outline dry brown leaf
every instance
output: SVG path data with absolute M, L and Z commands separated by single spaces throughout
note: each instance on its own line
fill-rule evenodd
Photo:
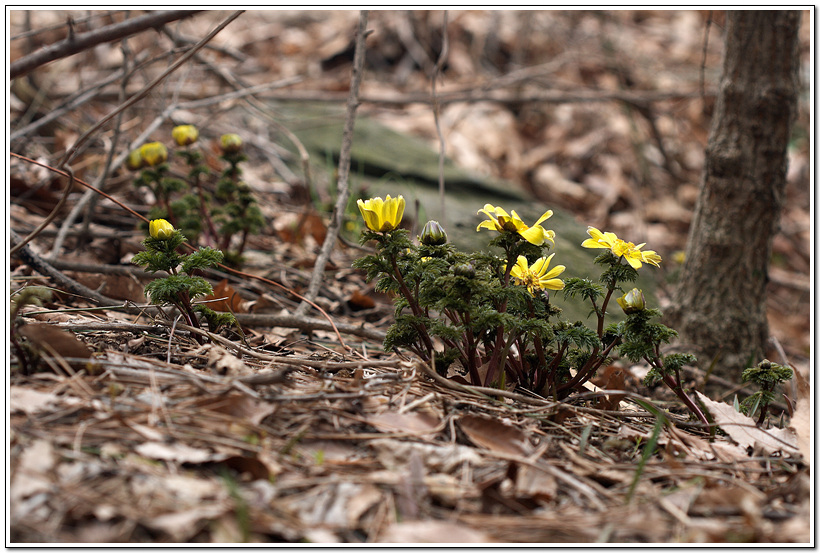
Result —
M 207 450 L 192 447 L 182 443 L 168 444 L 160 442 L 145 442 L 135 447 L 135 451 L 140 455 L 148 458 L 169 461 L 173 461 L 179 463 L 192 463 L 196 464 L 208 461 L 221 460 L 226 456 L 222 454 L 215 454 Z
M 92 358 L 92 350 L 83 342 L 70 333 L 46 324 L 27 324 L 20 327 L 18 332 L 32 343 L 41 355 L 49 357 L 55 356 L 73 359 L 69 364 L 78 369 L 84 368 L 87 361 Z
M 285 242 L 295 244 L 302 243 L 306 236 L 310 236 L 318 245 L 324 242 L 327 231 L 324 221 L 318 214 L 311 212 L 307 212 L 302 214 L 289 214 L 278 217 L 274 224 L 276 230 L 280 238 Z
M 212 371 L 218 374 L 237 377 L 251 374 L 252 372 L 243 361 L 222 347 L 214 344 L 205 344 L 195 352 L 198 355 L 206 354 L 207 358 L 207 367 Z
M 757 427 L 754 420 L 747 416 L 734 410 L 732 406 L 722 402 L 717 402 L 696 391 L 698 398 L 713 416 L 716 423 L 737 443 L 743 448 L 754 447 L 757 443 L 770 453 L 781 451 L 791 454 L 797 453 L 797 440 L 793 432 L 789 429 L 780 429 L 774 428 L 766 430 Z
M 389 526 L 377 541 L 381 543 L 487 543 L 494 541 L 488 535 L 481 531 L 462 524 L 435 520 L 427 520 L 423 521 L 414 521 L 397 523 Z
M 192 509 L 177 511 L 146 519 L 142 521 L 148 527 L 166 532 L 174 541 L 181 542 L 187 541 L 191 537 L 198 532 L 200 528 L 199 524 L 200 520 L 213 520 L 230 510 L 229 505 L 215 504 L 196 507 Z
M 371 309 L 375 306 L 376 302 L 371 296 L 363 294 L 358 290 L 354 290 L 348 299 L 347 302 L 351 309 L 355 311 L 358 310 Z
M 282 507 L 300 519 L 302 523 L 308 526 L 325 526 L 335 528 L 349 528 L 357 526 L 360 517 L 374 505 L 383 499 L 383 493 L 375 486 L 371 484 L 358 484 L 350 482 L 343 482 L 336 484 L 324 484 L 312 487 L 304 493 L 293 495 L 281 500 Z
M 811 438 L 812 422 L 810 413 L 811 409 L 810 385 L 800 372 L 794 369 L 794 373 L 797 384 L 798 396 L 794 412 L 790 422 L 790 428 L 795 434 L 799 450 L 810 466 L 812 457 Z
M 489 418 L 471 415 L 464 415 L 459 421 L 459 426 L 475 445 L 501 453 L 527 456 L 532 453 L 532 447 L 528 440 L 527 435 L 519 429 L 498 419 Z
M 388 411 L 382 413 L 372 415 L 367 418 L 367 422 L 376 428 L 384 432 L 399 432 L 420 435 L 428 434 L 436 432 L 440 422 L 429 414 L 418 412 L 401 413 Z
M 207 295 L 204 299 L 208 301 L 207 306 L 215 311 L 237 313 L 243 313 L 246 311 L 243 306 L 241 297 L 232 286 L 228 283 L 227 279 L 222 279 L 213 289 L 213 294 Z
M 376 450 L 379 461 L 386 468 L 391 469 L 405 466 L 413 451 L 418 451 L 428 471 L 438 471 L 446 473 L 450 473 L 462 464 L 468 464 L 474 467 L 483 466 L 486 462 L 474 448 L 456 444 L 448 445 L 426 444 L 388 438 L 371 440 L 369 445 Z
M 526 465 L 520 465 L 516 474 L 515 487 L 516 494 L 519 496 L 536 498 L 548 501 L 554 498 L 558 490 L 556 478 L 552 474 L 536 468 Z
M 102 294 L 113 299 L 126 300 L 138 303 L 145 303 L 144 286 L 130 276 L 122 275 L 90 273 L 68 272 L 67 274 L 72 277 L 80 283 L 94 290 L 98 291 Z
M 48 410 L 52 410 L 65 405 L 72 405 L 83 402 L 80 399 L 68 396 L 58 396 L 54 394 L 16 386 L 11 386 L 10 391 L 10 409 L 12 413 L 19 411 L 25 412 L 27 414 L 33 414 Z
M 616 365 L 607 365 L 597 378 L 593 379 L 593 384 L 603 389 L 614 390 L 625 390 L 625 384 L 626 370 Z M 618 410 L 624 394 L 612 394 L 597 399 L 597 404 L 600 409 L 609 410 Z
M 250 423 L 251 427 L 257 426 L 267 417 L 276 411 L 277 407 L 275 403 L 262 401 L 239 393 L 232 393 L 219 396 L 210 396 L 195 400 L 191 403 L 190 408 L 196 410 L 206 410 L 224 414 L 234 419 L 226 428 L 230 432 L 234 434 L 244 434 L 254 431 L 245 422 Z
M 16 516 L 22 516 L 37 505 L 27 504 L 24 500 L 40 493 L 45 493 L 52 489 L 52 484 L 49 475 L 53 470 L 55 461 L 53 445 L 46 440 L 37 440 L 25 449 L 19 459 L 19 463 L 11 480 L 10 500 L 11 506 Z

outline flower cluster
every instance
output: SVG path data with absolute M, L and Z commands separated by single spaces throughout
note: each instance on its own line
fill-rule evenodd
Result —
M 406 348 L 434 365 L 441 375 L 450 374 L 455 366 L 465 371 L 459 378 L 484 386 L 519 386 L 560 400 L 580 389 L 616 351 L 634 361 L 644 360 L 651 365 L 650 378 L 661 378 L 704 423 L 706 419 L 680 384 L 680 367 L 695 360 L 686 354 L 661 355 L 659 346 L 674 337 L 674 331 L 650 320 L 661 312 L 647 308 L 645 294 L 637 287 L 624 292 L 621 283 L 635 281 L 643 264 L 659 267 L 662 258 L 655 252 L 621 239 L 614 234 L 590 227 L 582 247 L 606 250 L 594 260 L 603 267 L 599 284 L 583 278 L 561 278 L 568 268 L 559 264 L 550 266 L 555 254 L 544 254 L 555 243 L 556 235 L 542 224 L 554 214 L 549 209 L 530 226 L 516 213 L 488 203 L 476 213 L 487 217 L 477 225 L 476 232 L 486 229 L 497 232 L 489 245 L 500 250 L 500 255 L 485 252 L 461 253 L 448 241 L 446 232 L 437 221 L 427 221 L 416 241 L 411 241 L 407 231 L 401 228 L 405 198 L 386 196 L 357 201 L 366 228 L 361 242 L 376 241 L 376 253 L 357 260 L 353 266 L 365 270 L 367 279 L 378 279 L 376 289 L 396 296 L 396 321 L 387 334 L 385 349 Z M 595 331 L 582 323 L 559 320 L 561 310 L 551 304 L 550 291 L 589 301 L 598 321 Z M 627 319 L 606 326 L 607 307 L 616 290 L 624 293 L 616 298 Z
M 186 124 L 173 127 L 171 135 L 177 149 L 175 153 L 189 168 L 185 180 L 171 176 L 168 148 L 161 142 L 149 142 L 130 152 L 126 159 L 126 166 L 133 171 L 142 171 L 134 183 L 139 187 L 149 188 L 157 202 L 149 214 L 150 219 L 167 221 L 170 225 L 175 225 L 193 240 L 218 247 L 226 252 L 226 262 L 235 265 L 241 264 L 243 251 L 249 234 L 259 231 L 264 224 L 264 219 L 249 186 L 240 179 L 242 172 L 238 165 L 247 158 L 242 152 L 243 144 L 241 137 L 232 133 L 222 135 L 219 140 L 223 159 L 228 165 L 216 181 L 211 180 L 212 171 L 204 162 L 203 156 L 198 147 L 199 131 L 195 125 Z

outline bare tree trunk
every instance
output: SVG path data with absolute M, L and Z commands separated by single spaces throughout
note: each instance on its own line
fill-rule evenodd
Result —
M 788 167 L 787 149 L 797 109 L 798 77 L 798 35 L 801 13 L 797 11 L 733 11 L 728 13 L 723 71 L 705 159 L 705 166 L 686 251 L 686 261 L 673 306 L 668 312 L 669 323 L 681 333 L 681 341 L 698 353 L 701 366 L 706 368 L 719 355 L 714 373 L 736 380 L 749 361 L 759 361 L 768 338 L 766 311 L 766 288 L 773 238 L 778 230 Z

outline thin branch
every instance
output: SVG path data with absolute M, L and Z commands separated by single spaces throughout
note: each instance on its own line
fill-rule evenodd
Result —
M 305 298 L 310 301 L 315 300 L 322 282 L 326 265 L 337 239 L 350 194 L 348 182 L 356 110 L 359 104 L 359 90 L 363 74 L 364 67 L 366 30 L 368 14 L 368 10 L 361 10 L 357 33 L 350 89 L 347 104 L 346 118 L 344 127 L 338 168 L 337 199 L 325 239 L 315 264 L 312 276 Z M 297 309 L 297 315 L 303 315 L 307 308 L 307 303 L 303 302 Z
M 185 63 L 220 32 L 244 12 L 240 10 L 232 13 L 206 36 L 175 62 L 141 90 L 104 117 L 90 129 L 81 135 L 65 155 L 57 167 L 61 167 L 70 162 L 77 153 L 79 149 L 89 137 L 119 113 L 137 103 L 161 82 Z
M 705 97 L 705 68 L 708 49 L 709 33 L 713 17 L 713 13 L 710 9 L 706 22 L 706 26 L 704 32 L 702 55 L 700 67 L 699 80 L 701 95 Z
M 153 12 L 118 23 L 106 26 L 99 29 L 78 35 L 70 34 L 66 39 L 45 47 L 29 55 L 12 62 L 9 67 L 9 73 L 11 80 L 21 76 L 45 64 L 83 51 L 102 43 L 111 42 L 139 33 L 147 29 L 157 28 L 171 22 L 193 16 L 203 10 L 172 10 Z
M 37 272 L 53 279 L 71 293 L 88 298 L 102 306 L 111 307 L 122 307 L 124 302 L 114 300 L 102 295 L 95 291 L 66 276 L 31 250 L 29 246 L 22 243 L 21 239 L 14 230 L 9 229 L 9 234 L 12 242 L 21 245 L 13 255 L 17 256 L 21 260 Z
M 100 196 L 87 189 L 82 200 L 75 205 L 63 223 L 52 245 L 49 258 L 52 262 L 57 258 L 68 233 L 73 226 L 76 219 L 88 206 L 87 214 L 92 211 Z M 119 140 L 120 135 L 123 112 L 119 112 L 115 119 L 114 132 L 110 146 L 106 155 L 106 160 L 102 171 L 93 184 L 101 189 L 113 168 L 112 164 Z M 131 63 L 131 52 L 127 45 L 127 39 L 122 39 L 121 50 L 123 54 L 122 71 L 123 78 L 120 85 L 118 102 L 123 102 L 126 97 L 126 89 L 132 73 L 130 69 Z M 86 215 L 82 230 L 87 233 L 90 217 Z
M 64 190 L 63 196 L 54 209 L 35 230 L 17 244 L 10 252 L 13 253 L 33 239 L 41 231 L 50 224 L 64 204 L 74 183 L 75 179 L 72 169 L 68 165 L 88 138 L 119 113 L 138 102 L 169 75 L 190 59 L 195 53 L 211 40 L 229 24 L 241 15 L 244 11 L 237 11 L 229 16 L 195 46 L 140 91 L 107 115 L 78 138 L 59 163 L 57 169 L 65 167 L 69 180 Z
M 446 144 L 441 127 L 440 118 L 440 105 L 437 100 L 436 89 L 436 84 L 437 78 L 441 73 L 449 51 L 449 44 L 447 31 L 448 17 L 448 13 L 445 9 L 443 17 L 442 30 L 442 43 L 440 55 L 433 69 L 431 77 L 431 95 L 435 125 L 440 145 L 438 169 L 439 188 L 439 192 L 441 208 L 441 222 L 445 229 L 447 225 L 446 217 L 444 167 L 446 148 Z
M 263 102 L 254 97 L 254 93 L 246 91 L 260 89 L 275 86 L 271 84 L 265 84 L 255 87 L 249 87 L 239 79 L 223 68 L 215 65 L 197 54 L 197 60 L 208 68 L 236 90 L 243 99 L 267 119 L 280 132 L 285 135 L 296 148 L 299 154 L 303 172 L 305 185 L 308 189 L 312 189 L 312 179 L 310 171 L 310 157 L 307 150 L 299 138 L 293 132 L 278 121 Z M 287 83 L 280 86 L 284 86 L 302 79 L 298 77 L 282 81 L 276 83 Z M 179 42 L 179 38 L 166 29 L 165 34 L 175 42 Z
M 63 105 L 50 111 L 42 117 L 32 122 L 27 125 L 12 132 L 9 138 L 12 143 L 20 139 L 37 130 L 47 124 L 58 119 L 67 113 L 92 100 L 104 92 L 104 88 L 124 76 L 120 70 L 97 82 L 89 89 L 78 92 L 65 101 Z
M 149 313 L 159 313 L 159 307 L 153 305 L 143 306 L 130 306 L 125 302 L 109 298 L 83 285 L 59 271 L 55 267 L 32 251 L 27 245 L 23 245 L 15 255 L 35 271 L 54 280 L 57 284 L 73 294 L 87 298 L 104 307 L 120 308 L 129 313 L 136 314 Z M 277 326 L 285 328 L 293 328 L 304 331 L 322 330 L 334 332 L 339 336 L 341 332 L 352 335 L 383 342 L 385 337 L 384 333 L 361 325 L 345 324 L 334 324 L 331 319 L 327 321 L 288 315 L 284 316 L 278 315 L 246 314 L 237 313 L 235 316 L 240 324 L 251 326 Z M 19 243 L 21 239 L 13 230 L 9 229 L 11 243 Z
M 659 91 L 649 90 L 645 91 L 545 90 L 529 92 L 486 91 L 476 88 L 457 90 L 440 94 L 437 99 L 438 104 L 491 102 L 505 104 L 538 103 L 589 103 L 618 101 L 636 103 L 656 102 L 692 99 L 715 96 L 717 92 L 713 88 L 705 91 Z M 409 104 L 419 104 L 432 105 L 430 94 L 421 92 L 404 94 L 372 94 L 359 96 L 360 103 L 396 107 L 403 107 Z M 340 103 L 345 101 L 346 94 L 327 91 L 306 91 L 299 91 L 298 96 L 285 93 L 268 94 L 264 96 L 268 100 L 318 103 Z

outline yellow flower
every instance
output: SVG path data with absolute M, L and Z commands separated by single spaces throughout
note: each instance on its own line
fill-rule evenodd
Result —
M 597 229 L 590 226 L 587 231 L 591 238 L 586 240 L 582 243 L 582 247 L 589 248 L 601 248 L 608 249 L 615 255 L 619 257 L 623 256 L 626 260 L 634 269 L 638 269 L 642 267 L 642 263 L 648 263 L 658 267 L 662 257 L 652 250 L 642 251 L 641 250 L 645 243 L 637 245 L 618 238 L 614 233 L 608 232 L 603 233 Z
M 168 153 L 166 147 L 160 142 L 151 142 L 140 147 L 139 151 L 143 160 L 146 165 L 153 167 L 165 162 L 168 158 Z
M 231 133 L 222 135 L 220 139 L 220 143 L 222 150 L 226 153 L 236 153 L 240 151 L 243 143 L 241 137 L 236 134 Z
M 126 159 L 126 165 L 129 170 L 133 171 L 137 171 L 141 169 L 144 165 L 144 161 L 141 154 L 139 149 L 131 151 Z
M 164 219 L 156 219 L 149 222 L 149 231 L 152 238 L 162 240 L 167 240 L 172 236 L 175 230 L 172 224 Z
M 172 137 L 179 146 L 187 146 L 197 141 L 199 135 L 198 130 L 194 125 L 180 125 L 173 128 L 172 133 Z
M 405 206 L 405 199 L 400 195 L 396 198 L 392 198 L 387 194 L 385 201 L 380 197 L 373 198 L 365 201 L 358 199 L 357 204 L 364 220 L 369 229 L 376 232 L 383 232 L 392 230 L 398 227 L 402 218 Z
M 508 231 L 517 233 L 527 241 L 535 245 L 541 245 L 547 240 L 554 242 L 555 231 L 544 229 L 540 224 L 554 214 L 552 210 L 546 211 L 531 227 L 525 224 L 514 209 L 509 215 L 502 207 L 495 207 L 490 204 L 486 204 L 478 213 L 484 213 L 488 218 L 488 220 L 481 222 L 476 229 L 478 231 L 483 228 L 486 228 L 500 232 Z
M 517 280 L 519 284 L 525 285 L 532 295 L 535 288 L 542 289 L 560 290 L 564 288 L 564 282 L 556 277 L 565 271 L 565 265 L 558 265 L 549 270 L 549 265 L 552 258 L 555 254 L 554 253 L 547 257 L 538 258 L 530 267 L 525 256 L 519 256 L 516 263 L 511 270 L 511 276 Z
M 645 309 L 645 299 L 641 289 L 634 288 L 621 297 L 616 299 L 617 303 L 622 307 L 623 311 L 627 314 L 635 313 Z

